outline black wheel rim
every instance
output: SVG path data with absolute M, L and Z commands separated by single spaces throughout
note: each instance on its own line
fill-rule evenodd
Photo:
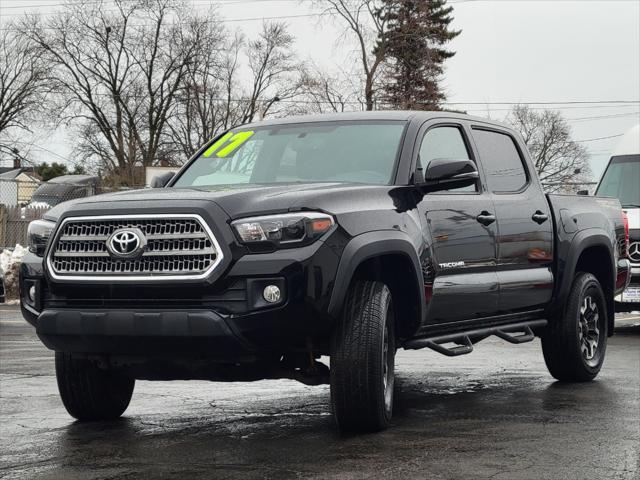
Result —
M 582 301 L 579 313 L 578 330 L 578 335 L 580 348 L 583 360 L 589 365 L 593 366 L 598 363 L 601 342 L 600 333 L 600 321 L 601 317 L 596 299 L 589 295 L 585 295 Z

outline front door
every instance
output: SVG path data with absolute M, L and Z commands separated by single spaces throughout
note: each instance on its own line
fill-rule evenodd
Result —
M 480 179 L 475 185 L 452 190 L 431 193 L 424 196 L 418 207 L 424 225 L 427 241 L 431 242 L 431 263 L 426 269 L 425 279 L 428 305 L 426 330 L 430 325 L 454 322 L 473 322 L 496 313 L 498 302 L 498 285 L 496 271 L 496 225 L 494 209 L 490 194 L 484 190 Z M 431 160 L 439 158 L 474 159 L 468 136 L 462 124 L 452 123 L 427 125 L 419 147 L 419 164 L 426 169 Z

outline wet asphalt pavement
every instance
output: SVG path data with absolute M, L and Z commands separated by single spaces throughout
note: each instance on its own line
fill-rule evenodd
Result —
M 427 350 L 398 353 L 397 361 L 398 388 L 393 426 L 387 432 L 342 438 L 336 434 L 330 413 L 328 386 L 310 387 L 287 380 L 232 384 L 204 382 L 138 382 L 129 409 L 121 420 L 111 423 L 79 424 L 69 418 L 58 397 L 51 352 L 45 349 L 15 308 L 0 307 L 0 478 L 15 479 L 243 478 L 320 478 L 539 479 L 640 479 L 640 315 L 627 316 L 620 333 L 609 339 L 606 363 L 596 382 L 570 385 L 554 382 L 545 368 L 538 340 L 517 347 L 493 338 L 479 344 L 473 354 L 451 359 Z

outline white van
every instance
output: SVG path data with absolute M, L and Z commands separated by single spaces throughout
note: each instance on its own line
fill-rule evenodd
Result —
M 615 197 L 619 199 L 628 218 L 630 243 L 629 252 L 632 268 L 632 278 L 629 287 L 620 295 L 616 297 L 616 311 L 624 312 L 640 310 L 640 124 L 632 128 L 625 134 L 613 153 L 596 191 L 596 196 Z

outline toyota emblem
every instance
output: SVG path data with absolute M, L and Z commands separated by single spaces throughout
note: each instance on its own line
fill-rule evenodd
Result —
M 107 240 L 107 249 L 113 256 L 123 258 L 133 258 L 138 256 L 143 252 L 146 245 L 146 239 L 143 232 L 137 228 L 123 228 L 115 231 Z

